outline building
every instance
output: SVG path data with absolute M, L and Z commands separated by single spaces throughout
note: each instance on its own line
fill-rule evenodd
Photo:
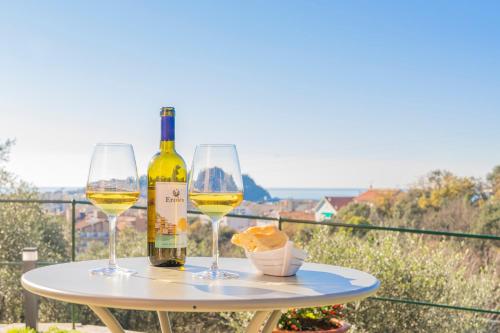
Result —
M 277 204 L 279 207 L 279 211 L 310 211 L 317 205 L 318 201 L 319 200 L 301 199 L 282 199 L 284 200 L 280 200 Z
M 320 200 L 318 204 L 314 208 L 313 210 L 316 221 L 321 221 L 330 219 L 337 214 L 338 211 L 343 207 L 347 205 L 355 199 L 355 197 L 341 197 L 327 196 Z
M 281 211 L 280 213 L 280 217 L 282 218 L 295 220 L 314 221 L 315 219 L 315 215 L 313 212 L 301 211 Z
M 102 242 L 107 245 L 109 237 L 109 228 L 108 217 L 101 211 L 93 206 L 87 206 L 79 207 L 77 211 L 75 227 L 78 237 L 78 243 L 77 245 L 78 251 L 84 251 L 87 247 L 89 242 L 94 241 Z M 128 228 L 132 228 L 139 232 L 147 232 L 147 214 L 145 210 L 129 209 L 118 217 L 116 229 L 118 233 Z
M 359 203 L 363 203 L 367 204 L 371 206 L 381 206 L 386 203 L 393 202 L 402 191 L 398 189 L 369 189 L 358 196 L 354 198 L 354 202 Z
M 277 218 L 279 215 L 280 208 L 278 205 L 271 203 L 257 203 L 248 201 L 244 201 L 230 213 L 232 214 L 239 215 L 264 216 L 269 217 L 273 217 Z M 236 230 L 239 232 L 245 230 L 249 227 L 259 225 L 263 221 L 253 218 L 242 218 L 230 217 L 226 216 L 221 222 Z
M 241 218 L 231 217 L 225 216 L 221 222 L 224 225 L 226 225 L 235 230 L 240 232 L 246 229 L 251 226 L 255 225 L 255 219 Z M 230 214 L 239 215 L 253 215 L 252 207 L 250 206 L 248 202 L 243 202 L 240 206 L 236 207 Z
M 78 217 L 76 222 L 75 227 L 78 237 L 78 243 L 77 245 L 78 251 L 85 250 L 87 246 L 90 241 L 99 241 L 107 243 L 108 237 L 109 226 L 106 215 L 100 211 L 95 209 L 90 209 L 84 213 L 80 213 Z

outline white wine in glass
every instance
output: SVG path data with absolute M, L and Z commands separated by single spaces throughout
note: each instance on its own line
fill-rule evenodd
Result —
M 189 198 L 198 209 L 204 214 L 210 217 L 212 224 L 213 238 L 212 251 L 213 261 L 211 267 L 207 270 L 193 275 L 197 278 L 214 280 L 219 279 L 231 279 L 238 278 L 238 274 L 219 269 L 218 262 L 219 253 L 218 248 L 218 232 L 220 220 L 229 213 L 243 201 L 243 185 L 237 151 L 235 145 L 199 145 L 196 149 L 194 156 L 189 179 Z
M 219 193 L 205 193 L 191 192 L 189 196 L 190 199 L 199 210 L 204 214 L 215 220 L 219 220 L 221 219 L 235 208 L 242 202 L 243 198 L 243 193 L 239 192 L 231 193 L 233 192 Z
M 109 261 L 108 266 L 100 268 L 92 269 L 90 273 L 109 276 L 122 275 L 129 275 L 136 272 L 129 269 L 118 267 L 116 261 L 116 225 L 117 217 L 132 206 L 138 199 L 140 195 L 140 191 L 136 165 L 133 147 L 127 144 L 101 143 L 95 146 L 92 159 L 86 189 L 86 196 L 95 206 L 99 208 L 107 215 L 109 224 Z

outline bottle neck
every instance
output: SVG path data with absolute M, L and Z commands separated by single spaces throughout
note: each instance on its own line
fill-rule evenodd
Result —
M 160 151 L 163 152 L 167 152 L 167 153 L 171 152 L 175 152 L 175 141 L 163 141 L 163 139 L 160 143 Z
M 171 152 L 175 151 L 175 119 L 173 115 L 165 115 L 161 117 L 161 131 L 160 152 Z

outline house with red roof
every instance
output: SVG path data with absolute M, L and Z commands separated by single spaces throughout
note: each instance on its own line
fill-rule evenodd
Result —
M 402 191 L 398 189 L 369 189 L 358 196 L 354 198 L 354 202 L 359 203 L 363 203 L 367 204 L 371 206 L 379 206 L 386 202 L 393 202 Z
M 347 205 L 355 199 L 355 197 L 348 197 L 344 196 L 340 197 L 336 196 L 327 196 L 322 199 L 319 202 L 313 210 L 316 221 L 328 220 L 335 216 L 339 210 L 343 207 Z

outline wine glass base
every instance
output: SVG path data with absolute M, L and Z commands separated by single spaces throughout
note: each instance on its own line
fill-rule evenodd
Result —
M 216 269 L 218 270 L 208 270 L 197 273 L 192 274 L 193 278 L 199 279 L 210 280 L 217 280 L 234 279 L 238 279 L 239 275 L 235 273 L 230 272 Z
M 108 266 L 108 267 L 97 268 L 95 269 L 91 269 L 90 272 L 93 275 L 111 276 L 130 276 L 138 272 L 135 271 L 130 269 L 119 267 L 118 266 L 112 267 Z

